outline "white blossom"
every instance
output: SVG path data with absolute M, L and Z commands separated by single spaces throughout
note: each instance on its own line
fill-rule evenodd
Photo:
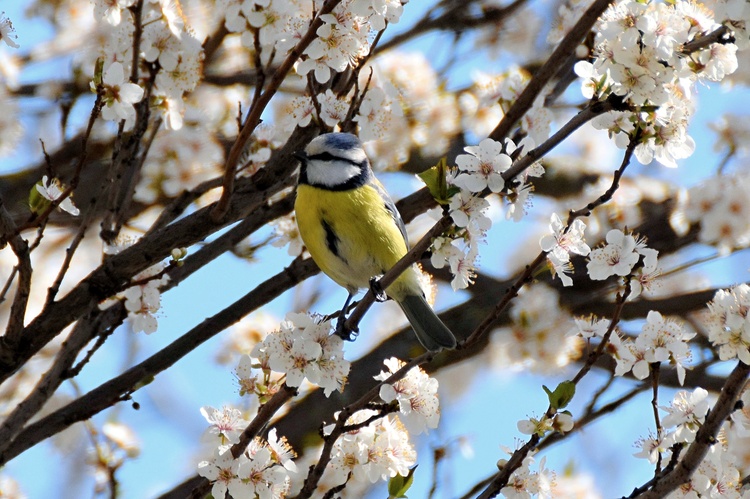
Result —
M 711 343 L 719 348 L 719 356 L 722 361 L 737 358 L 746 364 L 750 364 L 750 320 L 747 315 L 750 308 L 750 285 L 740 284 L 728 290 L 718 290 L 713 299 L 708 305 L 709 312 L 708 323 L 708 336 Z
M 589 275 L 592 280 L 603 280 L 613 275 L 624 276 L 628 275 L 634 266 L 640 260 L 640 255 L 639 251 L 642 246 L 633 235 L 623 233 L 618 229 L 611 229 L 606 236 L 606 245 L 592 250 L 589 254 L 589 261 L 587 267 Z
M 503 153 L 503 147 L 501 143 L 488 138 L 483 140 L 478 146 L 468 146 L 464 149 L 468 154 L 459 155 L 456 159 L 456 164 L 461 172 L 454 180 L 455 185 L 474 193 L 481 192 L 487 188 L 496 193 L 501 191 L 504 186 L 504 180 L 501 174 L 511 166 L 512 160 L 508 155 Z
M 0 12 L 0 39 L 4 41 L 9 47 L 14 48 L 19 48 L 19 45 L 14 41 L 17 39 L 17 35 L 14 34 L 15 30 L 11 21 L 11 20 L 5 17 L 5 12 Z
M 249 422 L 242 418 L 241 412 L 237 409 L 231 407 L 225 406 L 220 410 L 209 406 L 205 406 L 200 409 L 201 413 L 210 425 L 206 432 L 207 436 L 217 435 L 220 439 L 221 445 L 238 443 L 241 434 Z
M 439 405 L 437 395 L 438 383 L 436 379 L 429 377 L 420 367 L 414 367 L 404 377 L 392 384 L 382 384 L 380 390 L 380 397 L 387 403 L 397 401 L 399 406 L 399 417 L 408 431 L 412 434 L 419 434 L 428 430 L 437 428 L 440 416 Z M 374 378 L 377 380 L 385 380 L 392 374 L 399 370 L 405 363 L 393 357 L 384 361 L 388 371 L 383 371 Z
M 265 357 L 268 368 L 286 375 L 286 384 L 291 387 L 299 387 L 305 379 L 324 388 L 324 393 L 328 396 L 335 390 L 342 390 L 348 374 L 350 365 L 343 357 L 343 339 L 331 334 L 331 321 L 319 321 L 305 314 L 289 313 L 279 330 L 269 334 L 262 342 L 257 344 L 250 355 L 258 360 Z
M 45 175 L 42 179 L 41 183 L 37 183 L 35 186 L 37 192 L 43 197 L 49 201 L 55 201 L 60 198 L 66 188 L 57 178 L 50 179 Z M 58 204 L 58 208 L 74 216 L 78 216 L 80 213 L 79 209 L 73 203 L 71 196 L 68 196 Z
M 119 62 L 113 62 L 104 72 L 103 76 L 104 96 L 104 106 L 101 113 L 103 119 L 116 121 L 123 120 L 130 122 L 135 118 L 135 110 L 133 105 L 137 103 L 142 99 L 144 91 L 139 85 L 127 81 L 125 75 L 123 65 Z M 92 81 L 91 86 L 94 91 L 97 89 Z

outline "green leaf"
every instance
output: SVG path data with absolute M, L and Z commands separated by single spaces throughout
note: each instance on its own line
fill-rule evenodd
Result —
M 570 381 L 562 381 L 552 392 L 546 385 L 542 387 L 546 393 L 547 393 L 550 405 L 556 411 L 565 407 L 570 403 L 575 393 L 575 384 Z
M 32 187 L 29 193 L 28 203 L 30 209 L 33 214 L 38 215 L 44 212 L 50 205 L 51 201 L 44 197 L 37 189 L 37 184 L 43 188 L 45 187 L 42 182 L 42 180 L 40 180 Z
M 95 63 L 95 67 L 94 71 L 93 82 L 95 86 L 99 86 L 103 83 L 104 59 L 102 58 L 98 58 Z
M 417 466 L 410 469 L 407 476 L 397 475 L 389 480 L 388 487 L 389 499 L 407 498 L 406 493 L 413 483 L 413 476 Z
M 448 186 L 447 181 L 447 166 L 445 156 L 436 165 L 418 175 L 426 185 L 434 199 L 440 204 L 448 204 L 451 197 L 460 190 L 453 186 Z

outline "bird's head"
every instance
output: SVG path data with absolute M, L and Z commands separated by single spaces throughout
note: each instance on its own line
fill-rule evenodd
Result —
M 370 179 L 371 171 L 368 159 L 360 141 L 356 136 L 348 133 L 327 133 L 319 136 L 312 140 L 304 150 L 295 154 L 301 163 L 299 183 L 334 190 L 345 190 L 354 188 L 364 184 Z

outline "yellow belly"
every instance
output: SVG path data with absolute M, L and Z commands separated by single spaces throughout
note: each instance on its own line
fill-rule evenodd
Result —
M 368 287 L 371 277 L 384 274 L 407 252 L 406 243 L 396 223 L 376 190 L 369 185 L 346 191 L 331 191 L 307 185 L 298 185 L 295 206 L 296 217 L 300 234 L 313 259 L 330 278 L 353 293 L 358 289 Z M 416 272 L 409 268 L 386 291 L 392 298 L 399 300 L 405 294 L 420 293 Z

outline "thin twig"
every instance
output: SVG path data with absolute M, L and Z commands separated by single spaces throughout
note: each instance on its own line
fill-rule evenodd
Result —
M 392 384 L 403 378 L 411 369 L 432 360 L 435 354 L 434 352 L 427 352 L 404 364 L 400 369 L 384 380 L 380 381 L 359 399 L 353 403 L 345 407 L 339 412 L 332 430 L 325 438 L 323 447 L 319 460 L 311 469 L 300 492 L 294 499 L 307 499 L 314 493 L 318 483 L 327 465 L 331 458 L 333 447 L 336 441 L 344 432 L 348 418 L 363 408 L 379 395 L 380 387 L 385 384 Z
M 326 0 L 320 11 L 312 21 L 308 30 L 273 74 L 266 89 L 258 98 L 254 105 L 250 110 L 246 119 L 227 157 L 223 182 L 223 191 L 220 199 L 211 212 L 212 219 L 217 222 L 225 218 L 234 189 L 235 175 L 236 166 L 248 140 L 260 122 L 261 115 L 281 85 L 288 73 L 307 47 L 317 36 L 317 30 L 322 24 L 321 16 L 332 11 L 341 0 Z
M 655 362 L 650 364 L 649 364 L 651 376 L 652 399 L 651 402 L 655 424 L 655 433 L 657 437 L 661 435 L 662 429 L 660 419 L 658 402 L 658 398 L 660 382 L 659 378 L 660 370 L 660 362 Z M 655 468 L 655 474 L 659 473 L 661 469 L 662 454 L 659 451 Z
M 386 51 L 417 37 L 433 31 L 440 30 L 459 32 L 469 29 L 474 29 L 492 25 L 498 25 L 509 18 L 525 4 L 528 0 L 515 0 L 506 6 L 499 7 L 483 4 L 481 15 L 473 16 L 469 14 L 471 10 L 467 4 L 480 3 L 473 0 L 468 2 L 456 2 L 454 7 L 445 11 L 438 16 L 432 17 L 434 10 L 429 10 L 422 19 L 409 28 L 389 39 L 386 43 L 382 44 L 376 53 Z
M 722 25 L 712 32 L 702 37 L 698 37 L 682 46 L 681 53 L 687 55 L 704 49 L 715 43 L 724 44 L 733 43 L 734 39 L 732 34 L 726 25 Z
M 541 438 L 538 434 L 534 434 L 529 439 L 520 449 L 516 450 L 508 461 L 479 496 L 480 499 L 488 499 L 496 496 L 507 483 L 514 471 L 520 467 L 528 454 L 537 447 Z M 606 346 L 620 319 L 624 305 L 631 291 L 629 278 L 625 280 L 625 288 L 622 293 L 617 295 L 615 306 L 608 328 L 597 347 L 588 357 L 577 373 L 571 380 L 576 386 L 603 354 Z M 567 232 L 576 218 L 588 213 L 596 207 L 610 200 L 616 189 L 621 176 L 629 164 L 636 145 L 639 140 L 639 132 L 631 138 L 630 144 L 625 152 L 621 167 L 615 172 L 611 187 L 596 201 L 587 205 L 586 209 L 570 212 L 565 232 Z M 504 298 L 496 308 L 495 314 L 499 315 L 498 308 L 510 302 L 511 294 L 518 291 L 526 279 L 530 279 L 535 265 L 539 266 L 546 256 L 544 250 L 516 281 L 511 289 L 507 290 Z M 472 334 L 466 341 L 477 341 L 478 337 L 486 332 L 481 329 L 488 330 L 493 322 L 488 317 Z M 551 418 L 556 412 L 553 407 L 549 406 L 544 417 Z
M 535 100 L 544 87 L 560 69 L 567 59 L 569 54 L 575 52 L 575 48 L 580 44 L 594 25 L 599 17 L 614 0 L 595 0 L 566 35 L 543 65 L 537 71 L 505 115 L 499 124 L 492 132 L 489 137 L 500 142 L 508 136 L 515 125 L 532 106 Z

